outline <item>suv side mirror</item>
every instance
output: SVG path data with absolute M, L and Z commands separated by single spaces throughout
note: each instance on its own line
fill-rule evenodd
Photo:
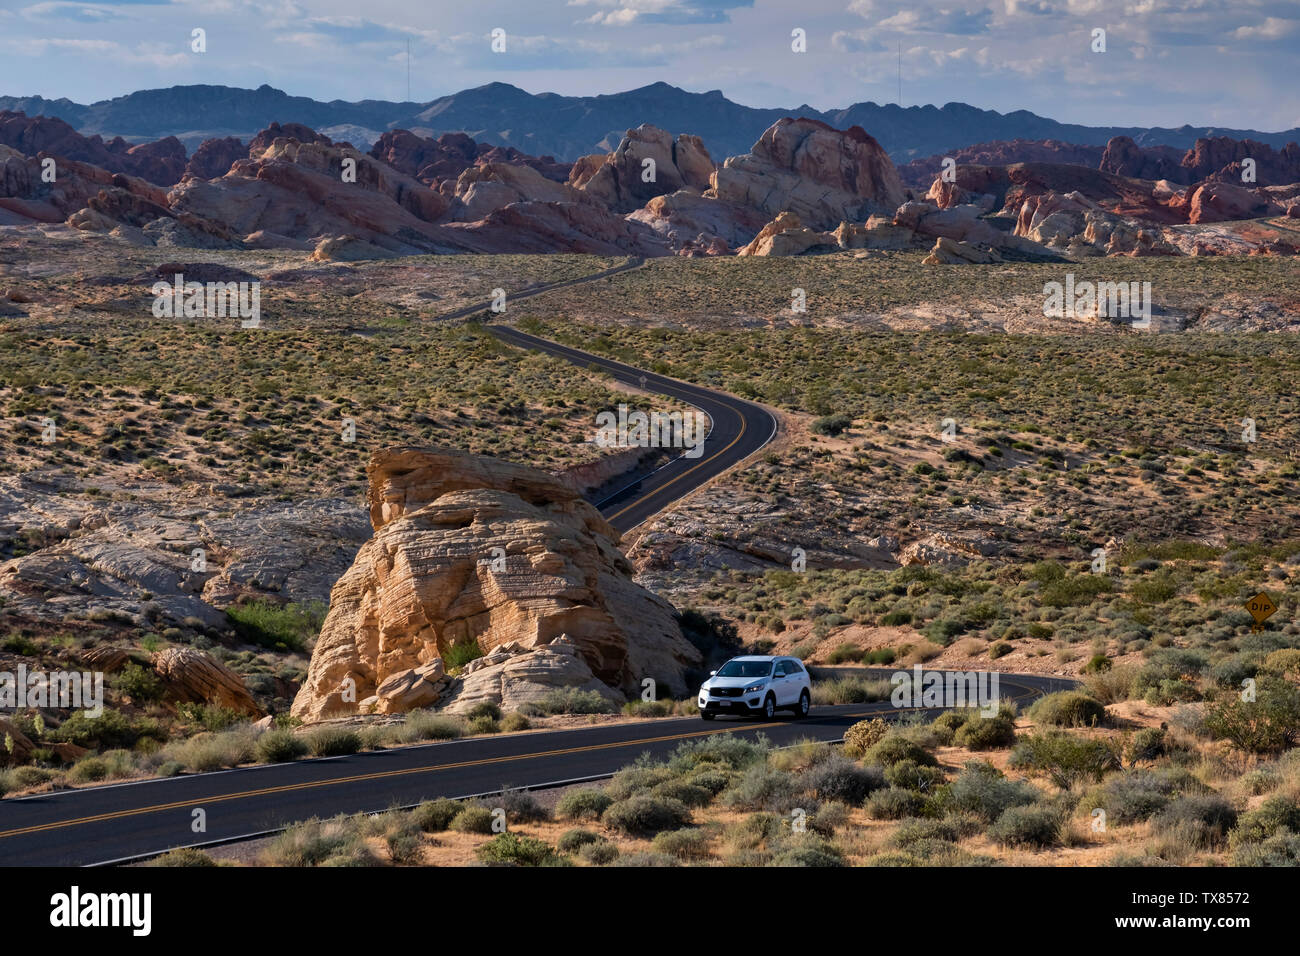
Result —
M 716 676 L 717 672 L 716 670 L 712 670 L 711 672 L 710 670 L 710 676 Z

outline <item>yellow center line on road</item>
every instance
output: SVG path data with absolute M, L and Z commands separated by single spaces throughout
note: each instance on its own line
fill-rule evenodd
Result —
M 51 823 L 0 831 L 0 839 L 195 806 L 352 783 L 394 778 L 408 775 L 490 765 L 520 760 L 559 756 L 659 743 L 733 732 L 731 728 L 722 727 L 671 735 L 506 756 L 332 778 L 220 795 L 200 796 L 187 800 L 116 811 Z M 744 731 L 753 731 L 790 725 L 782 721 L 746 726 Z M 849 718 L 881 716 L 880 712 L 868 711 L 835 716 Z M 904 707 L 883 713 L 930 710 L 924 707 Z M 1013 683 L 1033 695 L 1038 692 Z

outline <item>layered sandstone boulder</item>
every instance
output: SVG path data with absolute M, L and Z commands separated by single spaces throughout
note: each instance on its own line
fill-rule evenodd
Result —
M 214 658 L 193 647 L 171 646 L 155 653 L 151 661 L 154 669 L 162 680 L 171 698 L 184 702 L 212 704 L 247 714 L 260 715 L 260 711 L 241 678 Z
M 423 669 L 472 644 L 489 655 L 504 644 L 528 654 L 565 636 L 585 670 L 566 663 L 580 687 L 595 678 L 616 696 L 637 691 L 646 677 L 655 680 L 662 693 L 686 693 L 684 670 L 699 663 L 699 654 L 680 634 L 671 605 L 632 582 L 630 564 L 617 547 L 618 533 L 567 482 L 531 468 L 447 449 L 399 447 L 374 454 L 368 468 L 370 513 L 374 534 L 333 589 L 330 610 L 316 644 L 307 677 L 293 705 L 293 713 L 307 721 L 362 712 L 361 701 L 393 711 L 412 699 L 426 701 L 432 696 L 414 676 L 433 686 Z

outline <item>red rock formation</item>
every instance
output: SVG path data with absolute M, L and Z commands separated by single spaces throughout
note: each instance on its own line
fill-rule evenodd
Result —
M 989 166 L 1003 166 L 1019 163 L 1052 163 L 1078 165 L 1096 168 L 1104 152 L 1104 147 L 1065 143 L 1057 140 L 1033 140 L 1018 139 L 1009 141 L 993 141 L 953 150 L 945 154 L 914 160 L 898 168 L 900 179 L 907 187 L 928 187 L 942 171 L 944 158 L 952 158 L 960 169 L 966 165 Z
M 248 158 L 249 151 L 240 140 L 234 137 L 205 140 L 191 157 L 185 171 L 190 175 L 203 179 L 212 179 L 225 175 L 236 161 Z
M 547 179 L 562 182 L 569 176 L 570 164 L 556 162 L 552 156 L 533 157 L 511 147 L 499 147 L 478 143 L 463 133 L 444 133 L 436 140 L 419 136 L 404 129 L 384 133 L 371 149 L 369 155 L 422 182 L 430 184 L 449 179 L 454 180 L 468 168 L 491 163 L 531 167 Z
M 20 112 L 0 111 L 0 143 L 29 156 L 47 154 L 59 158 L 92 164 L 113 172 L 122 172 L 159 185 L 171 185 L 177 182 L 185 172 L 186 154 L 183 145 L 174 137 L 134 146 L 119 137 L 105 143 L 100 136 L 85 137 L 65 122 L 57 118 L 29 117 Z

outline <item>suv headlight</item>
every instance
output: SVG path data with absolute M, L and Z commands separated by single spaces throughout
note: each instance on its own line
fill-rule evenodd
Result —
M 766 683 L 766 681 L 761 681 L 746 687 L 743 692 L 746 694 L 753 693 L 762 690 Z

